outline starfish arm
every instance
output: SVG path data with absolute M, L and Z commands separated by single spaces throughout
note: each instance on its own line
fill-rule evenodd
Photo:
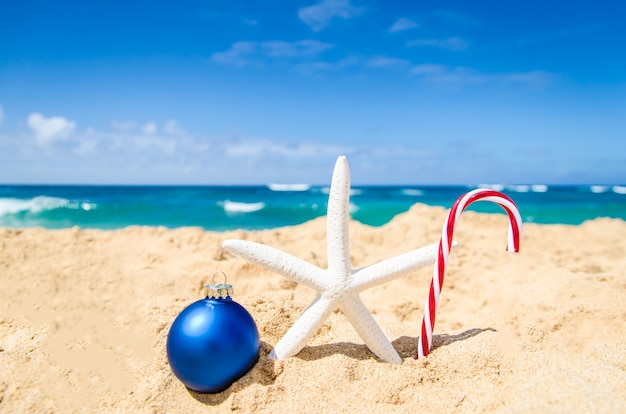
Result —
M 327 246 L 328 268 L 330 274 L 334 274 L 342 282 L 347 285 L 350 277 L 349 226 L 349 208 L 350 176 L 348 163 L 345 156 L 342 156 L 337 159 L 333 173 L 330 191 L 327 212 Z
M 253 242 L 238 240 L 226 240 L 222 243 L 222 247 L 227 251 L 272 271 L 280 274 L 288 278 L 318 291 L 323 290 L 327 285 L 324 271 L 317 267 L 300 259 L 281 251 L 265 245 Z
M 300 317 L 277 344 L 268 356 L 273 359 L 283 359 L 295 355 L 300 352 L 303 348 L 315 334 L 319 328 L 333 310 L 335 299 L 325 298 L 319 294 L 312 303 L 308 306 Z
M 357 294 L 352 294 L 344 297 L 340 308 L 351 323 L 356 331 L 371 351 L 382 360 L 394 364 L 401 364 L 402 360 L 368 310 L 361 301 Z
M 372 287 L 405 275 L 418 269 L 434 263 L 436 259 L 438 250 L 438 244 L 433 244 L 412 251 L 396 257 L 388 259 L 382 261 L 355 271 L 349 288 L 359 292 Z

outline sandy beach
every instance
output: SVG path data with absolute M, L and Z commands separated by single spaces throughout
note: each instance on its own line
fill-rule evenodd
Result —
M 134 227 L 113 231 L 89 230 L 0 229 L 0 413 L 52 412 L 65 413 L 265 412 L 270 413 L 318 412 L 322 413 L 487 412 L 582 412 L 626 413 L 626 222 L 614 219 L 597 219 L 578 226 L 525 224 L 520 254 L 506 253 L 507 217 L 465 212 L 454 236 L 459 245 L 452 254 L 438 310 L 433 352 L 425 359 L 414 360 L 424 303 L 432 274 L 432 266 L 361 293 L 362 299 L 403 359 L 402 365 L 390 365 L 374 357 L 341 313 L 333 313 L 303 352 L 280 362 L 268 359 L 267 355 L 315 296 L 314 291 L 222 251 L 221 244 L 224 239 L 246 239 L 278 248 L 321 267 L 327 266 L 325 217 L 294 227 L 255 232 L 236 231 L 217 233 L 195 228 L 175 229 Z M 205 395 L 189 391 L 173 375 L 166 360 L 165 343 L 170 324 L 183 308 L 201 298 L 202 288 L 218 270 L 226 273 L 235 290 L 234 298 L 253 315 L 259 330 L 262 350 L 258 364 L 246 375 L 221 394 Z M 383 227 L 369 227 L 354 221 L 350 224 L 352 266 L 362 267 L 438 241 L 447 210 L 418 204 Z

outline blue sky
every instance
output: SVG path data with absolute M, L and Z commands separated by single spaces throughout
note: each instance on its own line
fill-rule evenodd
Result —
M 348 155 L 354 184 L 477 184 L 481 183 L 626 184 L 626 3 L 619 1 L 410 1 L 325 0 L 244 2 L 238 1 L 6 1 L 0 9 L 0 183 L 262 184 L 271 182 L 328 184 L 336 156 Z

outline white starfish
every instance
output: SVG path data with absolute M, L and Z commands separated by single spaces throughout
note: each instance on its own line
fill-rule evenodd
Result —
M 318 295 L 270 353 L 270 358 L 281 359 L 295 355 L 304 347 L 331 313 L 337 308 L 341 310 L 370 350 L 381 359 L 390 363 L 401 364 L 402 360 L 359 297 L 359 292 L 407 274 L 426 265 L 434 263 L 438 245 L 433 244 L 387 260 L 359 269 L 353 270 L 350 265 L 349 242 L 349 208 L 350 174 L 346 156 L 340 156 L 336 162 L 330 190 L 327 214 L 327 243 L 328 269 L 325 270 L 279 250 L 257 243 L 238 240 L 225 240 L 222 245 L 225 250 L 316 290 Z

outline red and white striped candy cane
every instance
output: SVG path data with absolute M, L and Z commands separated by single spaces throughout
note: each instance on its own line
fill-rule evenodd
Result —
M 498 204 L 506 210 L 509 218 L 509 225 L 507 251 L 519 252 L 520 241 L 522 230 L 522 220 L 518 209 L 514 202 L 507 196 L 497 191 L 486 189 L 477 189 L 467 193 L 455 202 L 442 229 L 442 235 L 439 245 L 438 255 L 435 264 L 429 294 L 425 304 L 424 316 L 422 324 L 421 335 L 419 339 L 417 358 L 424 357 L 428 355 L 432 346 L 432 334 L 434 327 L 436 309 L 439 303 L 440 294 L 443 284 L 445 271 L 452 245 L 454 229 L 462 213 L 469 204 L 480 200 L 491 201 Z

